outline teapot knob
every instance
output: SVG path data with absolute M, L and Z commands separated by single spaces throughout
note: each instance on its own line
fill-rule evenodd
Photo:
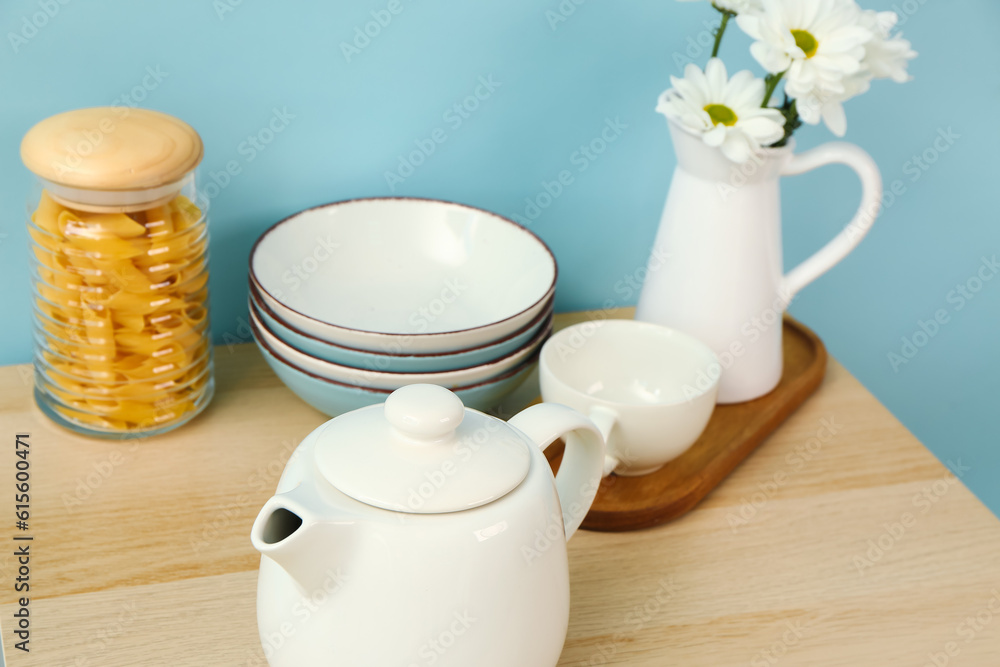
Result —
M 395 429 L 412 439 L 435 441 L 447 437 L 457 429 L 465 416 L 465 408 L 460 398 L 446 388 L 428 384 L 415 384 L 396 389 L 387 399 L 384 406 L 385 417 Z

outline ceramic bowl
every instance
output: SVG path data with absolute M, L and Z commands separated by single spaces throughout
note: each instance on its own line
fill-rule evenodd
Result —
M 510 354 L 489 363 L 457 370 L 423 373 L 396 373 L 354 368 L 322 360 L 302 352 L 286 344 L 264 326 L 252 310 L 250 314 L 251 328 L 256 341 L 265 343 L 272 354 L 293 366 L 314 376 L 358 387 L 392 390 L 408 384 L 422 383 L 439 385 L 450 389 L 477 384 L 499 376 L 519 365 L 538 352 L 541 346 L 551 333 L 551 325 L 538 331 L 526 345 Z
M 393 390 L 356 386 L 320 377 L 298 368 L 281 358 L 269 347 L 264 339 L 257 338 L 258 345 L 267 363 L 287 387 L 308 404 L 331 417 L 363 407 L 384 402 Z M 501 375 L 485 381 L 452 389 L 466 407 L 486 411 L 496 406 L 525 380 L 536 364 L 538 356 L 537 352 L 526 360 Z M 411 374 L 415 379 L 419 374 Z
M 250 259 L 250 278 L 262 299 L 282 323 L 323 341 L 360 350 L 409 354 L 444 353 L 479 347 L 504 338 L 526 326 L 543 311 L 554 292 L 557 275 L 555 258 L 542 241 L 530 231 L 496 214 L 460 204 L 434 200 L 403 198 L 379 198 L 344 201 L 312 208 L 282 220 L 263 234 L 254 245 Z
M 423 372 L 437 372 L 467 368 L 497 360 L 521 348 L 535 336 L 539 330 L 551 323 L 553 308 L 552 301 L 530 322 L 519 330 L 496 342 L 450 353 L 433 353 L 409 355 L 359 350 L 327 342 L 296 329 L 292 325 L 279 321 L 277 316 L 262 300 L 251 284 L 250 291 L 250 308 L 264 327 L 283 342 L 300 351 L 322 360 L 355 368 L 398 373 Z

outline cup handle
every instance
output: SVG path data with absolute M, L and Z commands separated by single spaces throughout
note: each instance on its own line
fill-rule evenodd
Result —
M 565 535 L 568 541 L 577 530 L 591 507 L 601 481 L 605 458 L 605 444 L 601 432 L 591 420 L 569 407 L 552 403 L 543 403 L 527 408 L 510 419 L 508 424 L 525 433 L 543 451 L 560 437 L 566 442 L 566 448 L 556 479 L 556 487 L 562 510 Z
M 856 145 L 843 142 L 830 142 L 792 157 L 782 170 L 782 175 L 797 175 L 830 164 L 843 164 L 853 169 L 861 180 L 862 188 L 861 203 L 853 218 L 839 234 L 814 254 L 783 277 L 780 287 L 780 296 L 788 302 L 804 287 L 826 272 L 843 259 L 854 249 L 870 229 L 880 211 L 882 194 L 882 179 L 878 167 L 870 155 Z
M 603 471 L 603 477 L 609 476 L 622 462 L 619 454 L 615 449 L 612 443 L 611 436 L 614 428 L 618 420 L 618 416 L 614 411 L 602 406 L 593 406 L 589 412 L 588 416 L 601 432 L 605 442 L 605 455 Z

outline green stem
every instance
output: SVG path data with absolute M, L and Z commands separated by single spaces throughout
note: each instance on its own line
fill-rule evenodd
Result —
M 729 21 L 736 14 L 730 11 L 722 9 L 713 4 L 713 5 L 722 15 L 721 23 L 715 34 L 715 39 L 711 57 L 716 57 L 719 51 L 722 38 Z
M 786 73 L 784 71 L 777 74 L 768 74 L 765 78 L 766 85 L 764 98 L 761 107 L 766 109 L 774 92 L 778 84 Z
M 784 102 L 779 109 L 785 120 L 783 137 L 771 146 L 776 148 L 786 146 L 793 133 L 803 124 L 797 110 L 796 100 L 789 99 L 786 94 Z

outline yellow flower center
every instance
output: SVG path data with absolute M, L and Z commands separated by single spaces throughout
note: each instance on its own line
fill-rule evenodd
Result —
M 818 47 L 818 43 L 816 39 L 810 32 L 803 30 L 792 30 L 791 33 L 795 40 L 796 45 L 804 52 L 807 58 L 812 58 L 816 53 Z
M 734 111 L 727 106 L 719 104 L 709 104 L 703 108 L 709 115 L 715 125 L 722 124 L 730 127 L 735 125 L 738 121 L 738 117 Z

